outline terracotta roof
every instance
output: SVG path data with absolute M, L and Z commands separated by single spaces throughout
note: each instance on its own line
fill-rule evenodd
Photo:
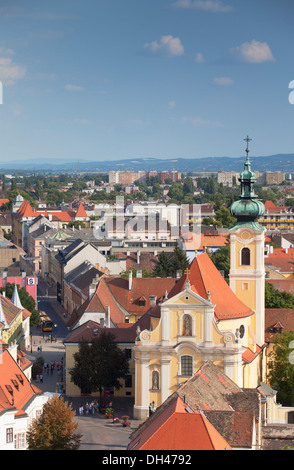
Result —
M 292 294 L 293 296 L 294 294 L 294 279 L 266 279 L 266 283 L 267 282 L 273 285 L 275 289 L 279 290 L 281 292 L 287 292 Z
M 129 291 L 129 280 L 125 278 L 108 276 L 104 278 L 107 286 L 113 296 L 124 310 L 131 314 L 138 316 L 142 316 L 150 307 L 150 296 L 156 296 L 156 303 L 162 302 L 166 290 L 168 292 L 175 286 L 176 280 L 175 278 L 132 278 L 132 287 Z M 140 305 L 139 300 L 143 294 L 146 299 L 145 305 Z
M 285 212 L 289 210 L 290 208 L 290 206 L 277 206 L 271 201 L 266 201 L 264 205 L 265 207 L 266 212 L 277 212 L 275 213 Z
M 0 207 L 5 204 L 10 202 L 9 199 L 0 199 Z
M 278 333 L 277 328 L 277 323 L 280 323 L 282 326 L 281 333 L 288 331 L 294 331 L 294 309 L 272 308 L 274 309 L 266 308 L 265 311 L 265 341 L 269 343 L 273 342 L 276 335 Z
M 82 317 L 85 312 L 105 312 L 106 306 L 110 307 L 110 318 L 114 324 L 120 323 L 124 323 L 126 316 L 127 312 L 124 311 L 119 304 L 112 295 L 105 281 L 105 278 L 100 278 L 97 288 L 95 292 L 92 297 L 87 299 L 82 306 L 78 309 L 77 314 L 77 319 L 75 322 L 76 324 L 78 319 Z
M 22 204 L 17 213 L 18 216 L 27 217 L 32 217 L 34 216 L 32 207 L 31 207 L 30 203 L 26 200 L 24 200 Z
M 142 270 L 144 269 L 151 274 L 155 267 L 157 267 L 159 263 L 158 260 L 158 256 L 156 256 L 152 253 L 141 253 L 139 259 L 137 258 L 137 254 L 132 252 L 129 256 L 125 257 L 125 255 L 121 255 L 117 258 L 126 259 L 126 270 L 128 271 L 131 269 Z
M 84 208 L 82 203 L 80 203 L 78 207 L 78 209 L 75 215 L 75 217 L 83 217 L 87 218 L 88 217 L 86 212 Z
M 249 363 L 253 362 L 254 359 L 258 357 L 262 350 L 262 348 L 257 345 L 256 346 L 256 350 L 255 352 L 253 351 L 249 348 L 245 348 L 245 350 L 242 355 L 243 363 L 249 364 Z
M 204 250 L 205 247 L 209 248 L 210 247 L 217 247 L 224 246 L 228 244 L 228 239 L 229 233 L 220 233 L 216 230 L 212 231 L 207 230 L 206 232 L 200 234 L 189 232 L 183 240 L 185 245 L 185 250 L 190 251 L 200 250 Z
M 15 408 L 16 412 L 20 412 L 23 414 L 25 411 L 25 407 L 32 399 L 37 394 L 42 394 L 43 392 L 37 388 L 32 386 L 26 376 L 7 350 L 1 350 L 0 355 L 0 412 Z
M 16 215 L 18 218 L 22 217 L 35 218 L 39 217 L 41 215 L 48 216 L 48 214 L 52 214 L 52 220 L 69 221 L 73 220 L 72 219 L 68 212 L 46 209 L 36 209 L 31 207 L 30 203 L 26 200 L 24 200 Z
M 181 398 L 177 397 L 166 409 L 153 420 L 150 423 L 131 443 L 128 447 L 128 450 L 202 450 L 232 450 L 231 447 L 207 419 L 202 413 L 193 413 L 189 411 Z
M 72 330 L 66 338 L 64 342 L 65 344 L 74 343 L 80 343 L 86 341 L 90 343 L 96 338 L 100 336 L 104 332 L 111 333 L 114 337 L 115 341 L 119 343 L 134 343 L 136 336 L 136 324 L 127 324 L 128 328 L 101 328 L 100 324 L 91 320 L 89 320 L 78 327 Z
M 215 310 L 215 316 L 217 320 L 248 317 L 254 312 L 238 299 L 209 257 L 205 252 L 195 257 L 189 267 L 189 281 L 192 289 L 204 299 L 208 299 L 208 292 L 210 292 L 210 298 L 212 303 L 216 305 Z M 185 289 L 186 274 L 183 274 L 174 287 L 169 293 L 168 297 L 169 299 L 180 292 Z
M 273 253 L 269 253 L 265 258 L 264 260 L 265 264 L 271 265 L 277 268 L 278 268 L 281 273 L 294 273 L 294 248 L 282 249 L 278 248 L 274 248 Z
M 197 373 L 183 384 L 158 408 L 154 414 L 150 417 L 131 435 L 132 445 L 136 445 L 137 440 L 142 436 L 144 436 L 143 431 L 147 433 L 149 427 L 149 434 L 156 432 L 156 427 L 151 423 L 156 423 L 157 417 L 162 416 L 161 421 L 164 422 L 171 412 L 164 412 L 179 396 L 185 405 L 187 411 L 191 413 L 197 413 L 201 412 L 218 432 L 226 441 L 231 447 L 250 447 L 255 440 L 254 434 L 256 430 L 254 423 L 254 418 L 259 416 L 260 410 L 260 393 L 255 389 L 241 389 L 218 367 L 210 361 L 204 363 Z M 186 432 L 188 424 L 186 422 L 186 429 L 181 428 L 183 437 L 180 440 L 184 437 L 190 440 L 190 433 Z M 167 436 L 169 431 L 167 426 L 165 430 Z M 172 433 L 170 439 L 174 438 Z M 134 446 L 134 451 L 138 448 Z

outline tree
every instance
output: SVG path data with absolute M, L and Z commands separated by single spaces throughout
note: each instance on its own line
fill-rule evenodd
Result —
M 36 310 L 35 305 L 35 301 L 33 297 L 29 295 L 25 288 L 21 288 L 17 287 L 20 300 L 23 307 L 28 310 L 31 314 L 30 321 L 30 325 L 33 326 L 37 326 L 40 322 L 40 315 L 39 310 Z M 15 284 L 8 283 L 6 284 L 5 293 L 6 295 L 10 300 L 12 297 L 15 286 Z M 2 287 L 1 291 L 5 290 Z
M 96 338 L 89 344 L 84 342 L 80 344 L 78 352 L 74 354 L 75 366 L 70 372 L 73 383 L 80 388 L 82 393 L 88 394 L 99 391 L 100 395 L 100 406 L 102 403 L 102 395 L 103 389 L 109 389 L 113 388 L 120 389 L 122 385 L 119 379 L 124 378 L 129 371 L 128 362 L 123 351 L 116 345 L 114 335 L 105 330 L 101 332 L 100 336 Z
M 38 420 L 33 420 L 28 433 L 28 450 L 76 450 L 79 448 L 82 435 L 75 433 L 75 432 L 79 424 L 73 422 L 73 418 L 75 415 L 75 411 L 71 409 L 71 405 L 67 404 L 62 397 L 60 399 L 57 394 L 51 397 L 44 406 L 43 411 Z
M 153 276 L 156 277 L 169 277 L 171 274 L 172 268 L 171 264 L 170 259 L 166 253 L 167 252 L 162 251 L 158 256 L 158 260 L 159 264 L 154 268 L 153 272 Z
M 222 227 L 229 227 L 235 225 L 237 221 L 237 219 L 232 216 L 229 209 L 223 206 L 218 210 L 216 212 L 216 221 L 220 222 Z
M 216 267 L 219 271 L 224 271 L 224 278 L 228 278 L 229 273 L 230 269 L 230 248 L 229 244 L 219 248 L 216 252 L 211 255 L 210 256 L 211 259 Z
M 265 307 L 268 308 L 294 308 L 294 295 L 285 291 L 281 292 L 277 289 L 275 289 L 273 285 L 271 283 L 267 282 L 265 284 Z
M 268 379 L 271 387 L 278 391 L 278 401 L 284 405 L 293 406 L 294 404 L 294 365 L 290 359 L 290 354 L 294 348 L 289 346 L 294 339 L 294 331 L 287 331 L 282 334 L 275 335 L 273 351 L 269 354 L 268 369 Z
M 184 272 L 185 269 L 188 268 L 189 264 L 190 264 L 188 259 L 184 251 L 177 245 L 176 244 L 171 261 L 171 272 L 172 272 L 174 276 L 178 270 Z

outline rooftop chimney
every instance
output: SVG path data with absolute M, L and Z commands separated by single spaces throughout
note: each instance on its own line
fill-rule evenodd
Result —
M 150 302 L 150 306 L 156 306 L 156 302 L 157 296 L 153 295 L 151 295 L 150 297 L 149 295 Z
M 132 270 L 129 270 L 129 291 L 133 290 L 132 289 Z
M 111 307 L 107 306 L 105 308 L 105 326 L 106 328 L 110 328 L 110 308 Z

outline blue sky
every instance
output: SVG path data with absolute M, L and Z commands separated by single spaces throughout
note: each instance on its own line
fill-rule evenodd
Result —
M 37 158 L 53 159 L 94 160 L 153 157 L 162 158 L 225 156 L 244 156 L 245 143 L 241 140 L 250 134 L 252 155 L 269 155 L 279 153 L 293 153 L 294 105 L 289 102 L 289 84 L 294 78 L 294 0 L 23 0 L 0 0 L 0 77 L 3 87 L 3 103 L 0 107 L 0 161 Z

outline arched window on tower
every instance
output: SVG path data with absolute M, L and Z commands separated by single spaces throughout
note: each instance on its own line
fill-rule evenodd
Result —
M 241 265 L 245 266 L 249 266 L 250 264 L 250 249 L 246 247 L 244 247 L 241 252 Z

